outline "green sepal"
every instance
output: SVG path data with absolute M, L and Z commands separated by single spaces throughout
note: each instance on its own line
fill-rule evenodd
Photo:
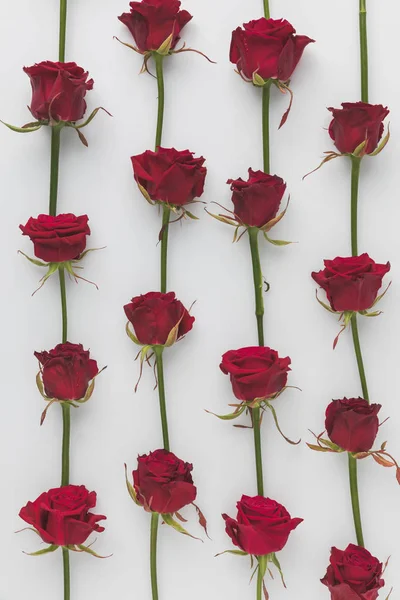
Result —
M 20 127 L 14 126 L 3 121 L 0 121 L 3 124 L 11 130 L 18 133 L 30 133 L 39 130 L 43 125 L 43 123 L 37 122 L 38 124 L 36 125 L 32 124 L 28 124 L 32 126 Z
M 138 182 L 137 183 L 138 187 L 141 193 L 149 204 L 153 206 L 156 204 L 150 197 L 150 196 L 145 188 Z
M 224 551 L 215 555 L 215 557 L 218 557 L 225 554 L 230 554 L 240 556 L 248 556 L 248 553 L 244 551 L 238 550 L 228 550 Z
M 96 116 L 100 110 L 106 112 L 109 116 L 113 116 L 103 107 L 97 107 L 97 108 L 93 110 L 89 117 L 81 124 L 77 125 L 74 123 L 67 123 L 67 126 L 73 127 L 74 129 L 78 130 L 83 128 L 87 126 Z
M 78 259 L 71 261 L 74 262 L 78 262 L 82 260 L 88 253 L 97 251 L 105 249 L 105 246 L 97 248 L 91 248 L 87 249 L 81 254 L 80 254 Z
M 306 444 L 311 450 L 321 452 L 331 452 L 333 451 L 328 448 L 325 448 L 315 444 L 311 444 L 307 442 Z
M 363 311 L 359 311 L 359 314 L 362 316 L 367 317 L 371 317 L 373 318 L 381 315 L 382 313 L 382 311 L 375 311 L 371 312 Z
M 139 502 L 138 501 L 136 492 L 134 488 L 130 482 L 128 478 L 127 467 L 126 463 L 124 466 L 125 470 L 125 476 L 126 486 L 129 494 L 131 498 L 137 505 L 141 506 Z
M 221 420 L 233 420 L 242 415 L 245 410 L 246 410 L 247 406 L 246 404 L 242 404 L 235 412 L 224 415 L 219 415 L 210 411 L 206 410 L 205 412 L 214 416 L 215 416 Z
M 161 55 L 162 56 L 167 56 L 170 52 L 173 39 L 174 35 L 172 32 L 154 53 Z
M 286 436 L 285 436 L 280 427 L 275 409 L 267 400 L 264 405 L 269 408 L 271 412 L 277 429 L 280 434 L 288 443 L 292 445 L 296 445 L 300 444 L 301 440 L 301 439 L 296 442 L 295 442 L 291 440 Z
M 199 217 L 196 216 L 192 213 L 186 209 L 184 209 L 184 212 L 185 216 L 186 216 L 193 220 L 200 220 Z
M 131 332 L 130 327 L 130 321 L 128 321 L 126 325 L 126 332 L 128 336 L 134 343 L 138 345 L 142 345 L 139 341 L 137 337 Z
M 379 154 L 385 147 L 389 141 L 390 137 L 390 131 L 388 127 L 388 132 L 375 151 L 368 155 L 371 156 L 375 156 Z
M 252 83 L 257 87 L 263 87 L 269 82 L 264 80 L 257 72 L 258 71 L 255 71 L 252 76 Z
M 318 438 L 319 441 L 328 448 L 335 452 L 343 452 L 345 451 L 336 444 L 327 439 L 323 438 Z
M 272 562 L 277 569 L 281 577 L 282 583 L 285 588 L 286 588 L 286 584 L 284 578 L 280 563 L 275 553 L 273 553 L 268 556 L 270 562 Z
M 55 545 L 51 545 L 46 548 L 42 550 L 37 551 L 32 553 L 28 553 L 24 552 L 24 554 L 26 554 L 29 556 L 41 556 L 50 553 L 55 552 L 60 546 Z
M 293 242 L 281 240 L 276 240 L 269 238 L 269 237 L 265 231 L 263 233 L 264 237 L 267 241 L 273 245 L 278 246 L 286 246 L 292 244 Z
M 102 556 L 98 554 L 89 547 L 87 546 L 82 545 L 78 545 L 74 547 L 66 547 L 68 550 L 75 551 L 83 552 L 89 554 L 94 557 L 101 559 L 105 559 L 110 557 L 112 555 L 106 556 Z
M 365 148 L 368 142 L 368 139 L 366 139 L 358 145 L 351 155 L 352 158 L 361 159 L 365 154 Z
M 50 400 L 50 398 L 48 398 L 44 391 L 44 388 L 41 376 L 41 371 L 39 371 L 36 376 L 36 384 L 39 391 L 42 396 L 45 400 Z
M 318 298 L 318 290 L 316 290 L 316 298 L 318 302 L 324 309 L 333 314 L 339 314 L 334 310 L 328 305 L 322 301 Z
M 37 266 L 44 267 L 48 267 L 50 263 L 46 263 L 36 259 L 33 259 L 23 252 L 19 250 L 18 252 L 22 255 L 33 264 Z
M 182 534 L 190 537 L 197 540 L 202 541 L 201 539 L 194 536 L 184 529 L 178 522 L 174 520 L 171 514 L 161 514 L 161 516 L 165 523 L 170 526 L 178 532 Z

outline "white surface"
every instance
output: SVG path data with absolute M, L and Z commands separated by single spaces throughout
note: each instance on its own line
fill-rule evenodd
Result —
M 96 551 L 114 556 L 103 563 L 88 556 L 72 555 L 72 600 L 122 598 L 150 600 L 147 516 L 132 504 L 124 487 L 123 462 L 135 466 L 135 456 L 161 444 L 157 398 L 150 369 L 145 371 L 138 394 L 132 392 L 138 373 L 134 347 L 125 334 L 122 306 L 134 295 L 157 289 L 159 276 L 158 215 L 141 196 L 134 184 L 129 157 L 153 146 L 157 89 L 151 76 L 138 76 L 142 59 L 113 40 L 114 34 L 130 43 L 129 31 L 116 19 L 129 5 L 122 0 L 69 0 L 67 57 L 88 69 L 96 84 L 88 96 L 89 111 L 100 104 L 112 112 L 112 119 L 101 113 L 85 132 L 90 148 L 84 148 L 72 131 L 63 136 L 59 210 L 89 214 L 92 247 L 108 246 L 85 259 L 85 275 L 99 284 L 101 291 L 83 283 L 68 286 L 69 338 L 90 348 L 98 363 L 109 367 L 97 382 L 92 402 L 72 413 L 71 480 L 98 491 L 98 510 L 108 515 L 107 531 L 97 538 Z M 272 111 L 272 170 L 286 179 L 292 200 L 287 216 L 274 233 L 278 237 L 300 242 L 284 249 L 261 244 L 264 273 L 272 288 L 266 296 L 266 343 L 292 359 L 290 382 L 304 391 L 288 390 L 279 401 L 280 422 L 289 435 L 310 439 L 306 429 L 322 430 L 324 409 L 331 398 L 359 395 L 360 388 L 350 335 L 344 334 L 335 353 L 331 350 L 338 322 L 316 304 L 310 272 L 321 267 L 322 259 L 349 254 L 349 163 L 338 159 L 302 183 L 302 176 L 318 164 L 322 151 L 333 148 L 325 130 L 330 120 L 326 107 L 359 99 L 357 1 L 272 0 L 272 15 L 289 19 L 300 32 L 318 40 L 308 47 L 292 81 L 295 100 L 289 120 L 279 133 L 276 128 L 288 100 L 273 92 Z M 196 327 L 184 341 L 168 352 L 165 361 L 171 441 L 175 453 L 193 463 L 199 503 L 207 516 L 213 541 L 202 544 L 162 527 L 160 538 L 159 577 L 161 600 L 254 598 L 248 561 L 233 556 L 213 557 L 231 546 L 220 513 L 235 514 L 235 503 L 242 493 L 256 493 L 252 434 L 206 415 L 204 408 L 223 413 L 232 399 L 229 381 L 217 368 L 222 352 L 256 342 L 249 252 L 246 241 L 231 245 L 232 230 L 208 217 L 198 205 L 199 220 L 172 226 L 169 259 L 170 285 L 188 306 L 195 300 Z M 51 409 L 44 427 L 38 427 L 43 403 L 35 387 L 36 362 L 32 351 L 51 348 L 59 341 L 60 321 L 59 291 L 55 278 L 31 298 L 42 272 L 17 255 L 17 248 L 32 253 L 30 242 L 19 234 L 18 224 L 48 209 L 49 130 L 19 137 L 5 128 L 0 129 L 2 289 L 0 319 L 1 342 L 0 497 L 0 598 L 54 600 L 62 597 L 61 555 L 55 554 L 36 560 L 21 553 L 37 549 L 38 541 L 31 533 L 14 534 L 23 524 L 16 515 L 23 504 L 59 482 L 61 419 L 58 407 Z M 261 168 L 260 94 L 236 75 L 228 57 L 231 30 L 243 22 L 262 16 L 261 0 L 186 0 L 184 6 L 195 16 L 182 35 L 188 44 L 205 52 L 219 63 L 213 66 L 196 54 L 183 54 L 166 61 L 166 114 L 163 144 L 191 150 L 207 158 L 208 176 L 204 200 L 230 205 L 227 178 L 247 175 L 247 167 Z M 378 436 L 400 458 L 398 369 L 400 320 L 398 302 L 400 281 L 398 175 L 400 147 L 399 86 L 396 75 L 399 6 L 392 0 L 384 4 L 369 1 L 370 100 L 389 105 L 392 140 L 381 156 L 363 163 L 360 208 L 360 247 L 379 262 L 392 261 L 392 287 L 382 303 L 384 313 L 379 319 L 361 320 L 360 330 L 372 400 L 383 404 L 382 417 L 391 416 Z M 284 504 L 293 515 L 305 518 L 280 556 L 289 588 L 285 591 L 277 578 L 267 584 L 272 598 L 318 600 L 329 596 L 318 580 L 325 574 L 331 544 L 342 548 L 354 540 L 345 457 L 319 455 L 302 446 L 292 448 L 279 437 L 269 417 L 262 428 L 266 493 Z M 0 28 L 0 118 L 19 125 L 29 120 L 30 86 L 21 66 L 57 57 L 58 17 L 56 1 L 2 2 Z M 369 549 L 383 560 L 393 556 L 385 580 L 399 592 L 400 580 L 398 539 L 400 534 L 399 490 L 392 472 L 370 462 L 360 465 L 360 489 L 365 536 Z M 199 534 L 193 513 L 189 528 Z

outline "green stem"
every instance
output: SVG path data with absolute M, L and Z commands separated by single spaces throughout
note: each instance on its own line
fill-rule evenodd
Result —
M 362 390 L 363 398 L 369 402 L 369 395 L 364 364 L 362 354 L 359 336 L 358 330 L 357 315 L 358 314 L 354 313 L 351 319 L 351 324 L 353 340 L 355 353 L 358 367 Z
M 69 550 L 63 547 L 62 551 L 63 559 L 64 581 L 64 600 L 70 600 L 70 565 Z
M 270 95 L 270 89 L 271 85 L 268 81 L 262 88 L 262 125 L 263 147 L 263 169 L 265 173 L 270 174 L 270 151 L 269 144 L 270 130 L 269 117 Z
M 256 600 L 263 600 L 264 596 L 263 591 L 263 580 L 265 575 L 266 567 L 266 563 L 267 557 L 265 556 L 259 556 L 258 559 L 259 567 L 258 565 L 257 584 L 257 591 Z
M 150 562 L 151 578 L 152 596 L 152 600 L 158 600 L 158 594 L 157 571 L 157 538 L 159 518 L 159 513 L 152 513 L 151 520 L 150 552 Z
M 361 162 L 361 158 L 352 156 L 351 159 L 352 164 L 351 175 L 351 240 L 352 256 L 358 256 L 358 200 L 359 182 Z
M 67 6 L 67 0 L 60 0 L 60 16 L 59 39 L 59 62 L 65 62 L 66 33 L 66 28 Z
M 263 496 L 264 494 L 263 473 L 263 469 L 261 447 L 261 430 L 260 411 L 260 407 L 252 408 L 252 419 L 254 435 L 255 459 L 256 464 L 257 484 L 257 491 L 258 495 Z
M 348 456 L 349 464 L 349 474 L 350 484 L 351 498 L 353 513 L 354 522 L 356 534 L 357 544 L 360 546 L 364 547 L 364 542 L 362 528 L 360 507 L 359 498 L 358 488 L 357 473 L 357 460 L 349 452 Z
M 61 486 L 69 485 L 70 461 L 70 407 L 68 404 L 62 403 L 63 427 L 62 450 L 62 469 Z
M 51 139 L 50 193 L 49 204 L 49 214 L 53 216 L 57 215 L 57 205 L 59 173 L 60 146 L 61 126 L 52 126 Z M 62 451 L 62 465 L 61 486 L 69 485 L 70 441 L 70 406 L 62 403 L 63 428 Z M 65 62 L 66 35 L 67 5 L 67 0 L 60 0 L 59 35 L 59 62 Z M 60 268 L 59 273 L 62 313 L 62 340 L 64 344 L 67 340 L 67 307 L 66 298 L 65 275 L 64 269 Z M 64 583 L 64 600 L 70 600 L 70 564 L 69 549 L 62 548 L 63 561 Z
M 258 244 L 258 239 L 259 229 L 255 227 L 250 227 L 248 230 L 250 245 L 252 262 L 255 296 L 255 312 L 257 321 L 258 335 L 258 343 L 260 346 L 264 346 L 264 339 L 263 320 L 264 312 L 263 291 L 262 287 L 263 281 Z
M 270 17 L 270 11 L 269 4 L 269 0 L 264 0 L 264 12 L 265 18 L 269 19 Z
M 50 187 L 49 210 L 49 215 L 55 216 L 57 212 L 57 202 L 58 190 L 59 170 L 60 142 L 61 128 L 57 126 L 53 126 L 51 129 L 51 151 L 50 174 Z
M 255 296 L 256 315 L 258 332 L 258 342 L 259 346 L 264 346 L 264 339 L 263 320 L 264 310 L 261 267 L 258 244 L 258 236 L 259 232 L 258 228 L 249 228 L 248 230 L 251 252 L 253 273 Z M 264 496 L 263 473 L 261 442 L 261 430 L 260 407 L 252 408 L 252 420 L 254 436 L 255 457 L 256 467 L 258 495 Z
M 361 73 L 361 97 L 362 101 L 368 103 L 369 94 L 368 91 L 368 50 L 367 27 L 367 19 L 366 0 L 360 0 L 359 11 L 360 43 L 360 51 Z
M 164 381 L 163 358 L 163 346 L 155 346 L 154 350 L 156 361 L 157 376 L 159 397 L 160 410 L 163 438 L 164 449 L 168 451 L 170 450 L 168 427 L 166 406 L 165 387 Z
M 67 313 L 66 287 L 65 280 L 65 272 L 63 267 L 60 267 L 58 271 L 59 271 L 60 293 L 61 298 L 62 316 L 62 343 L 67 343 L 67 328 L 68 324 Z
M 157 125 L 156 130 L 155 149 L 161 145 L 163 125 L 164 115 L 164 88 L 163 65 L 163 56 L 155 52 L 153 54 L 156 68 L 156 72 L 158 91 L 158 106 Z
M 167 288 L 167 261 L 168 241 L 169 229 L 170 213 L 170 209 L 166 206 L 164 206 L 163 209 L 162 227 L 161 234 L 161 292 L 166 294 Z

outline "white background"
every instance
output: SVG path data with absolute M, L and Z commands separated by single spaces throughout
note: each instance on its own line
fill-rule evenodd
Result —
M 157 97 L 154 78 L 138 74 L 142 58 L 113 40 L 113 34 L 131 43 L 129 32 L 116 18 L 129 7 L 121 0 L 69 0 L 67 58 L 87 68 L 96 84 L 88 96 L 88 111 L 102 104 L 115 116 L 100 114 L 85 131 L 90 148 L 82 146 L 72 130 L 63 133 L 59 211 L 90 215 L 91 247 L 108 246 L 86 258 L 84 275 L 98 283 L 100 291 L 85 283 L 68 284 L 69 339 L 89 347 L 100 366 L 108 365 L 89 404 L 72 413 L 71 480 L 98 492 L 98 511 L 108 515 L 106 532 L 97 538 L 96 551 L 114 556 L 102 562 L 85 555 L 72 555 L 72 599 L 150 598 L 148 567 L 149 516 L 131 503 L 124 486 L 123 462 L 134 468 L 136 456 L 161 445 L 157 395 L 150 370 L 145 370 L 138 394 L 132 392 L 138 375 L 136 349 L 125 335 L 123 305 L 134 295 L 157 289 L 159 282 L 159 215 L 143 200 L 132 178 L 130 156 L 153 147 Z M 300 242 L 283 249 L 261 244 L 264 273 L 272 288 L 265 298 L 266 343 L 293 360 L 289 383 L 304 391 L 288 390 L 279 400 L 279 418 L 288 435 L 310 440 L 307 429 L 322 430 L 325 407 L 331 399 L 361 394 L 350 334 L 343 335 L 335 353 L 331 343 L 338 330 L 337 321 L 316 303 L 311 271 L 321 269 L 322 259 L 349 254 L 349 162 L 337 159 L 303 182 L 301 177 L 318 164 L 323 151 L 334 148 L 325 130 L 330 120 L 326 107 L 359 99 L 358 2 L 345 0 L 272 0 L 272 15 L 289 19 L 299 32 L 318 40 L 308 47 L 291 83 L 296 99 L 286 126 L 276 131 L 288 99 L 273 91 L 271 122 L 272 170 L 286 179 L 292 200 L 288 213 L 273 236 Z M 254 597 L 248 560 L 232 556 L 213 557 L 232 545 L 224 532 L 221 511 L 235 516 L 235 503 L 243 493 L 256 493 L 252 434 L 206 415 L 204 408 L 223 413 L 232 399 L 230 384 L 217 367 L 223 351 L 256 343 L 250 258 L 246 239 L 232 246 L 232 229 L 208 217 L 198 204 L 199 221 L 172 225 L 169 258 L 170 287 L 187 306 L 195 300 L 196 326 L 184 341 L 166 353 L 166 379 L 171 440 L 175 454 L 193 463 L 199 503 L 208 519 L 212 542 L 199 543 L 162 527 L 159 540 L 160 600 L 227 598 L 234 600 Z M 36 362 L 32 351 L 52 348 L 60 339 L 59 286 L 56 277 L 32 298 L 42 272 L 16 253 L 19 248 L 32 254 L 31 242 L 20 234 L 17 226 L 48 207 L 49 130 L 21 136 L 0 128 L 1 210 L 0 248 L 2 288 L 0 318 L 1 345 L 0 494 L 0 598 L 46 600 L 62 597 L 61 554 L 32 559 L 21 552 L 38 550 L 38 539 L 29 532 L 14 535 L 23 525 L 17 514 L 26 501 L 59 484 L 61 417 L 58 407 L 52 408 L 42 429 L 38 425 L 43 402 L 35 387 Z M 230 205 L 228 178 L 246 177 L 248 167 L 261 168 L 261 93 L 238 77 L 228 59 L 231 30 L 244 22 L 262 16 L 261 0 L 187 0 L 183 5 L 195 16 L 182 35 L 189 45 L 205 52 L 219 64 L 213 66 L 196 54 L 181 54 L 166 61 L 166 113 L 163 145 L 189 149 L 207 158 L 208 176 L 203 200 Z M 399 8 L 394 0 L 369 2 L 370 100 L 390 106 L 391 142 L 381 156 L 363 161 L 360 203 L 360 251 L 368 251 L 377 262 L 392 261 L 392 287 L 380 306 L 385 312 L 379 319 L 361 320 L 360 331 L 372 401 L 382 403 L 381 418 L 391 417 L 378 434 L 395 456 L 400 457 L 400 422 L 398 366 L 400 330 L 399 291 L 400 281 L 398 171 L 400 155 L 400 91 L 397 74 Z M 263 451 L 266 493 L 286 506 L 292 515 L 305 518 L 280 556 L 289 589 L 285 592 L 278 578 L 267 583 L 272 598 L 328 599 L 328 592 L 321 584 L 332 544 L 341 548 L 354 541 L 345 456 L 315 454 L 304 445 L 287 446 L 268 417 L 263 424 Z M 21 66 L 58 57 L 58 2 L 48 0 L 2 2 L 0 26 L 0 118 L 21 125 L 29 120 L 30 84 Z M 360 491 L 367 548 L 382 560 L 393 556 L 385 577 L 397 597 L 400 584 L 400 492 L 393 472 L 370 461 L 360 464 Z M 201 534 L 192 512 L 186 511 L 191 532 Z

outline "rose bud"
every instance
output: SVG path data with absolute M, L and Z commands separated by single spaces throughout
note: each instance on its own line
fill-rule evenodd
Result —
M 137 470 L 133 471 L 134 488 L 137 495 L 137 501 L 153 512 L 164 514 L 171 514 L 194 502 L 197 493 L 191 474 L 194 466 L 181 460 L 172 453 L 165 450 L 160 449 L 145 455 L 139 456 Z
M 70 214 L 60 214 L 56 216 L 41 214 L 36 218 L 30 217 L 25 226 L 20 225 L 20 228 L 24 235 L 28 236 L 34 244 L 34 252 L 35 256 L 49 263 L 59 263 L 78 259 L 80 255 L 86 248 L 86 238 L 90 233 L 87 215 L 77 216 Z
M 379 424 L 378 414 L 381 408 L 379 404 L 370 404 L 365 400 L 361 398 L 354 398 L 350 399 L 345 398 L 333 401 L 327 406 L 326 413 L 325 427 L 331 441 L 342 449 L 352 453 L 365 452 L 369 451 L 372 447 L 378 432 Z
M 147 151 L 131 158 L 135 179 L 146 197 L 152 201 L 165 203 L 169 205 L 182 207 L 203 194 L 205 178 L 207 170 L 203 165 L 206 160 L 202 157 L 196 159 L 190 150 L 179 151 L 173 148 L 160 148 L 157 152 Z
M 238 27 L 232 34 L 232 38 L 230 50 L 230 61 L 237 65 L 238 71 L 247 79 L 252 80 L 254 73 L 265 80 L 272 79 L 287 82 L 291 76 L 300 60 L 306 45 L 315 41 L 306 36 L 295 35 L 296 31 L 288 21 L 282 19 L 278 20 L 261 18 L 244 24 L 242 28 Z
M 283 549 L 287 542 L 290 534 L 303 520 L 299 518 L 292 519 L 286 508 L 275 501 L 261 496 L 251 497 L 243 495 L 237 506 L 238 511 L 236 520 L 225 514 L 222 515 L 226 524 L 226 531 L 235 546 L 251 555 L 262 556 L 277 552 Z
M 35 118 L 41 121 L 51 121 L 74 122 L 80 120 L 84 115 L 86 108 L 85 96 L 87 91 L 93 89 L 93 79 L 88 79 L 88 72 L 73 62 L 68 63 L 45 61 L 29 67 L 24 67 L 24 71 L 30 78 L 32 89 L 32 99 L 30 109 Z
M 232 201 L 234 205 L 234 213 L 236 218 L 243 224 L 248 226 L 261 228 L 267 225 L 270 221 L 276 217 L 284 194 L 286 189 L 286 185 L 281 177 L 269 175 L 261 171 L 254 171 L 249 167 L 249 177 L 247 182 L 240 178 L 236 180 L 229 179 L 227 183 L 231 185 L 232 195 Z
M 138 342 L 145 346 L 162 346 L 168 343 L 173 343 L 182 337 L 192 329 L 195 318 L 191 316 L 187 310 L 180 301 L 176 299 L 174 292 L 163 293 L 157 292 L 148 292 L 150 293 L 133 298 L 131 302 L 124 306 L 125 313 L 129 321 L 132 325 Z
M 236 350 L 231 350 L 223 354 L 220 366 L 221 371 L 225 374 L 229 374 L 234 395 L 241 401 L 252 401 L 258 398 L 269 398 L 277 394 L 286 386 L 288 373 L 290 370 L 289 366 L 291 363 L 290 357 L 280 358 L 277 352 L 267 347 L 260 347 L 247 347 Z
M 330 136 L 339 152 L 343 154 L 352 154 L 363 142 L 367 142 L 363 150 L 363 154 L 371 154 L 376 150 L 383 133 L 384 129 L 383 121 L 389 113 L 389 110 L 381 105 L 373 105 L 362 102 L 354 103 L 342 103 L 342 109 L 328 108 L 333 116 L 329 129 Z
M 35 357 L 38 359 L 41 365 L 41 374 L 44 390 L 48 398 L 53 398 L 62 401 L 70 401 L 83 399 L 87 393 L 90 381 L 94 379 L 98 373 L 97 361 L 91 359 L 89 351 L 84 349 L 81 344 L 73 344 L 68 342 L 58 345 L 50 351 L 34 352 Z
M 135 41 L 138 50 L 143 54 L 150 51 L 157 51 L 170 36 L 172 36 L 170 49 L 174 49 L 180 38 L 179 36 L 182 29 L 192 18 L 189 12 L 185 10 L 180 10 L 181 2 L 178 0 L 142 0 L 141 2 L 135 1 L 130 3 L 131 8 L 130 13 L 124 13 L 118 18 L 123 24 L 127 26 Z
M 107 518 L 102 515 L 97 515 L 88 511 L 96 506 L 97 496 L 95 492 L 90 492 L 83 486 L 68 485 L 58 488 L 52 489 L 40 495 L 34 502 L 30 502 L 20 511 L 19 516 L 36 530 L 44 542 L 52 545 L 65 547 L 82 545 L 93 532 L 100 533 L 104 531 L 104 527 L 98 525 L 99 521 Z
M 331 550 L 330 563 L 325 576 L 321 581 L 330 591 L 332 600 L 377 600 L 379 591 L 385 584 L 382 578 L 383 570 L 383 566 L 367 549 L 351 544 L 343 551 L 333 547 Z
M 382 264 L 375 263 L 367 253 L 354 257 L 337 257 L 332 260 L 324 260 L 325 269 L 312 273 L 312 277 L 325 291 L 333 311 L 342 312 L 349 311 L 360 312 L 371 308 L 377 299 L 379 289 L 381 288 L 384 275 L 390 270 L 390 263 Z

